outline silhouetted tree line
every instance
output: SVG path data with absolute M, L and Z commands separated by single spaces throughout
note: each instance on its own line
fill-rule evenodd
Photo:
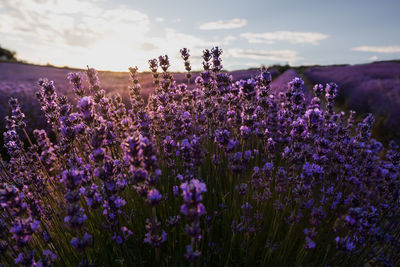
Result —
M 0 60 L 3 61 L 17 61 L 16 54 L 16 52 L 12 51 L 11 51 L 0 46 Z

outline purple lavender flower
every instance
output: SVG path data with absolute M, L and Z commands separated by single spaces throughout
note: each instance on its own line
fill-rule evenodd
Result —
M 76 237 L 72 238 L 71 242 L 70 242 L 73 247 L 78 250 L 81 250 L 85 248 L 90 245 L 91 239 L 92 241 L 92 236 L 85 232 L 84 236 L 82 238 Z
M 200 257 L 201 253 L 201 252 L 197 250 L 193 250 L 193 249 L 192 245 L 187 245 L 186 247 L 186 251 L 185 255 L 186 259 L 190 261 L 191 262 L 195 261 L 196 260 Z
M 167 241 L 167 236 L 166 232 L 162 229 L 161 228 L 161 223 L 157 220 L 156 216 L 153 222 L 151 222 L 148 218 L 146 221 L 146 228 L 148 231 L 145 235 L 144 242 L 149 244 L 153 247 L 156 248 L 161 246 L 161 245 Z
M 73 73 L 72 72 L 67 75 L 67 78 L 72 86 L 73 86 L 74 93 L 80 98 L 82 98 L 84 95 L 84 89 L 82 84 L 82 80 L 83 78 L 81 72 Z
M 165 56 L 160 56 L 159 59 L 159 64 L 163 71 L 166 72 L 170 66 L 170 64 L 169 59 L 167 55 L 163 55 Z
M 190 70 L 191 72 L 191 67 L 189 59 L 190 55 L 190 53 L 189 55 L 190 50 L 186 48 L 184 48 L 180 50 L 181 56 L 184 61 L 185 70 L 189 73 L 186 74 L 187 79 L 190 79 L 191 77 Z
M 147 195 L 147 199 L 146 202 L 150 205 L 156 205 L 160 203 L 162 198 L 162 196 L 157 189 L 153 189 L 149 191 Z
M 77 105 L 77 106 L 81 113 L 84 119 L 87 123 L 90 123 L 94 118 L 94 104 L 93 99 L 89 96 L 85 96 L 80 99 Z
M 218 47 L 214 47 L 211 49 L 212 61 L 212 69 L 214 73 L 216 73 L 220 71 L 223 67 L 221 63 L 222 63 L 222 59 L 220 57 L 222 53 L 222 49 L 221 49 Z

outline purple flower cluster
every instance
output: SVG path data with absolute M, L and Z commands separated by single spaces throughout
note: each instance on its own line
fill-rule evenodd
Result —
M 207 192 L 206 185 L 202 182 L 197 179 L 192 179 L 192 180 L 182 183 L 180 187 L 182 191 L 182 195 L 185 203 L 181 207 L 181 211 L 186 217 L 189 223 L 185 228 L 186 232 L 191 239 L 191 244 L 186 247 L 187 250 L 185 256 L 190 262 L 198 258 L 201 254 L 201 252 L 194 249 L 200 241 L 202 237 L 200 225 L 200 217 L 205 215 L 206 211 L 204 206 L 201 202 L 203 193 Z
M 189 80 L 191 78 L 191 74 L 190 72 L 192 68 L 189 60 L 190 54 L 189 55 L 190 50 L 186 48 L 184 48 L 180 50 L 181 56 L 184 61 L 185 70 L 187 71 L 186 78 Z

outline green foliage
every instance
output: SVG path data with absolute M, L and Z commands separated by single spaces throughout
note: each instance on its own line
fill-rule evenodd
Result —
M 17 60 L 16 56 L 16 52 L 9 50 L 0 46 L 0 61 L 5 61 L 16 62 Z
M 282 73 L 291 68 L 294 68 L 287 64 L 285 65 L 274 64 L 276 65 L 269 66 L 269 69 L 276 69 L 279 73 L 283 74 Z

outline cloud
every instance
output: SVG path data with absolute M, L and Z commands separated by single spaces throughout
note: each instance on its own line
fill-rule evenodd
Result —
M 353 47 L 352 50 L 355 51 L 364 52 L 383 53 L 400 53 L 400 47 L 399 45 L 396 45 L 392 46 L 363 46 Z
M 229 35 L 225 37 L 224 37 L 221 42 L 222 45 L 228 45 L 230 44 L 237 39 L 235 36 Z
M 162 54 L 170 54 L 172 64 L 175 59 L 179 59 L 179 48 L 186 47 L 193 49 L 193 54 L 201 54 L 202 49 L 213 46 L 210 42 L 194 35 L 182 33 L 174 29 L 166 29 L 156 37 L 151 36 L 150 28 L 151 20 L 148 15 L 130 7 L 116 4 L 105 9 L 98 0 L 73 0 L 65 1 L 43 0 L 28 1 L 22 0 L 0 0 L 0 11 L 1 15 L 0 34 L 3 43 L 11 43 L 10 48 L 17 51 L 19 58 L 38 63 L 50 62 L 55 65 L 81 67 L 88 65 L 101 69 L 126 70 L 128 66 L 137 65 L 143 70 L 147 69 L 147 60 Z M 176 62 L 175 69 L 183 69 L 183 62 Z M 161 19 L 153 19 L 154 22 Z
M 212 22 L 208 22 L 199 26 L 199 29 L 202 30 L 212 30 L 231 29 L 240 28 L 245 26 L 246 24 L 247 26 L 247 20 L 243 19 L 236 18 L 229 20 L 220 20 Z
M 153 44 L 159 44 L 163 46 L 160 48 L 160 52 L 165 51 L 164 53 L 171 51 L 173 49 L 175 49 L 175 53 L 179 51 L 180 48 L 186 47 L 190 49 L 199 49 L 212 46 L 214 44 L 211 42 L 191 34 L 182 33 L 177 30 L 173 28 L 168 28 L 164 30 L 164 35 L 160 35 L 156 37 L 149 37 L 145 36 L 143 40 L 144 40 L 148 43 Z
M 247 32 L 249 33 L 242 33 L 240 36 L 248 40 L 249 43 L 262 43 L 271 44 L 277 41 L 287 41 L 291 43 L 308 43 L 314 45 L 318 45 L 321 40 L 327 39 L 330 36 L 328 35 L 316 32 L 301 32 L 279 31 L 274 32 L 256 33 Z
M 228 52 L 229 56 L 236 58 L 243 58 L 259 60 L 265 60 L 277 62 L 286 62 L 293 63 L 304 58 L 298 56 L 296 51 L 292 50 L 256 50 L 234 49 L 229 49 Z
M 127 41 L 133 40 L 132 34 L 143 34 L 149 30 L 150 21 L 147 15 L 141 12 L 122 6 L 118 6 L 114 8 L 104 9 L 100 8 L 95 2 L 90 0 L 82 1 L 77 0 L 63 1 L 55 1 L 47 0 L 35 1 L 13 0 L 4 0 L 2 8 L 7 12 L 2 12 L 2 21 L 6 26 L 0 28 L 0 32 L 4 34 L 17 35 L 38 40 L 44 43 L 48 43 L 53 45 L 88 46 L 111 37 L 126 36 Z
M 155 20 L 157 22 L 163 22 L 164 20 L 164 18 L 160 17 L 156 17 Z
M 375 61 L 379 58 L 376 56 L 370 56 L 372 57 L 368 58 L 368 60 L 373 61 Z
M 146 42 L 144 43 L 143 43 L 137 48 L 144 51 L 151 51 L 157 49 L 158 47 L 152 43 Z
M 20 59 L 43 64 L 49 62 L 55 65 L 77 67 L 83 68 L 87 65 L 104 70 L 126 70 L 130 66 L 138 66 L 140 70 L 148 70 L 148 59 L 168 54 L 171 61 L 171 70 L 184 70 L 184 66 L 178 50 L 184 47 L 190 48 L 192 56 L 190 60 L 194 69 L 200 69 L 202 65 L 202 50 L 216 46 L 225 46 L 235 41 L 237 37 L 229 35 L 216 36 L 212 38 L 180 31 L 174 28 L 160 28 L 156 36 L 151 33 L 151 23 L 157 24 L 156 18 L 128 6 L 116 4 L 104 8 L 100 0 L 72 0 L 66 1 L 44 0 L 0 0 L 0 12 L 1 16 L 0 33 L 2 44 L 17 52 Z M 229 54 L 225 50 L 224 63 L 230 63 Z

